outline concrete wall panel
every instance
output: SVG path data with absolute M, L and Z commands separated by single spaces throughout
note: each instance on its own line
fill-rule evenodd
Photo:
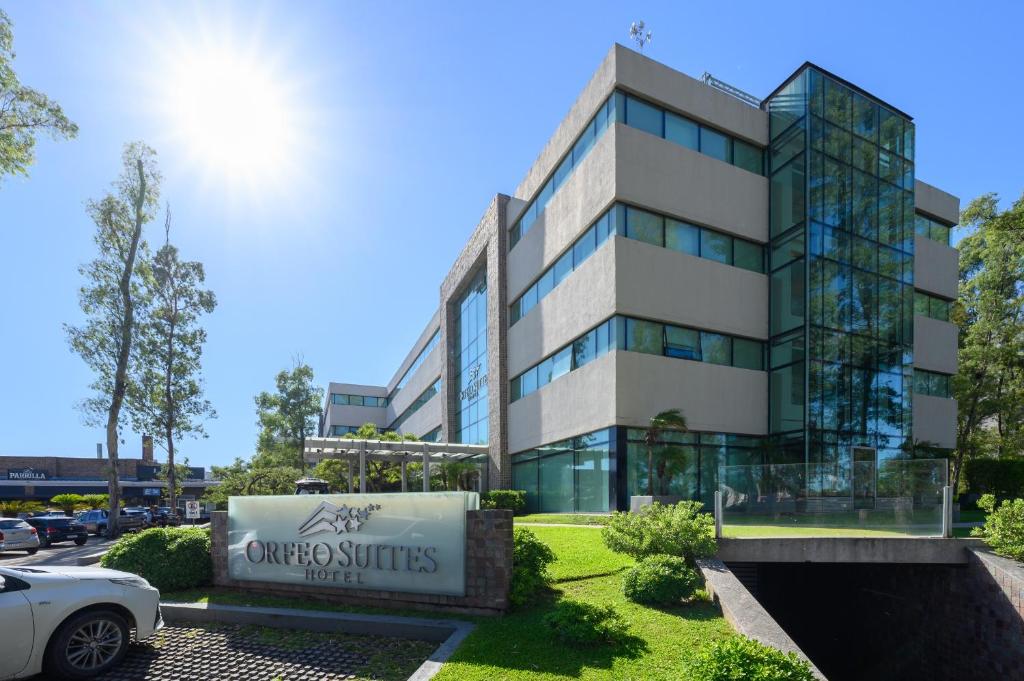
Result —
M 915 441 L 925 441 L 934 443 L 941 447 L 953 449 L 956 445 L 957 415 L 957 400 L 923 395 L 914 393 L 913 398 L 913 436 Z
M 950 374 L 956 373 L 957 367 L 958 331 L 956 326 L 950 323 L 921 316 L 915 314 L 914 321 L 914 364 L 915 368 Z
M 919 180 L 915 180 L 915 207 L 923 212 L 952 224 L 959 224 L 959 198 Z
M 915 288 L 948 299 L 956 299 L 958 292 L 958 260 L 959 254 L 957 250 L 928 238 L 920 236 L 915 236 L 914 270 Z
M 443 369 L 443 350 L 439 343 L 427 356 L 416 372 L 410 378 L 406 385 L 393 396 L 392 401 L 387 408 L 389 424 L 399 417 L 417 398 L 441 376 Z
M 615 185 L 617 199 L 763 243 L 768 241 L 768 179 L 642 131 L 617 124 L 616 147 Z

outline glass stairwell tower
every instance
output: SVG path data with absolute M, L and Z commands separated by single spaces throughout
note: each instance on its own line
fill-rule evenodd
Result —
M 770 266 L 769 427 L 773 442 L 769 450 L 769 463 L 807 463 L 807 497 L 853 500 L 854 507 L 873 507 L 878 473 L 886 460 L 909 457 L 912 447 L 914 183 L 914 126 L 910 117 L 812 64 L 806 64 L 765 101 L 770 121 Z

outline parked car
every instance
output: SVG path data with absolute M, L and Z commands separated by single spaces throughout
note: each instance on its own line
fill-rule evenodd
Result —
M 85 526 L 88 532 L 94 534 L 105 537 L 107 533 L 108 519 L 109 511 L 104 509 L 88 511 L 79 518 L 79 522 Z M 122 508 L 120 514 L 118 521 L 120 529 L 125 532 L 139 530 L 143 528 L 143 519 L 139 516 L 126 513 Z
M 71 541 L 80 546 L 86 543 L 88 535 L 86 527 L 75 519 L 64 516 L 56 516 L 48 515 L 29 518 L 24 520 L 38 531 L 39 547 L 45 548 L 55 543 Z
M 40 544 L 36 528 L 28 524 L 25 520 L 14 518 L 0 518 L 0 551 L 24 550 L 30 555 L 35 554 L 38 550 Z
M 140 517 L 142 521 L 142 528 L 145 529 L 154 526 L 152 514 L 148 509 L 137 507 L 130 508 L 125 508 L 123 512 L 129 515 Z
M 94 567 L 33 566 L 0 568 L 0 680 L 31 677 L 45 670 L 51 678 L 76 680 L 89 678 L 112 669 L 124 658 L 134 630 L 134 640 L 145 639 L 163 626 L 159 605 L 159 591 L 142 578 L 129 573 Z
M 173 526 L 177 526 L 181 524 L 181 517 L 177 514 L 169 507 L 158 507 L 154 517 L 155 524 L 161 527 Z

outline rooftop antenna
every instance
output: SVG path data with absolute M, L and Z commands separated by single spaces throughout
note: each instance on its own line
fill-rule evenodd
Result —
M 630 38 L 637 43 L 640 52 L 643 53 L 644 46 L 652 40 L 652 35 L 651 31 L 645 31 L 645 22 L 641 20 L 637 22 L 632 22 L 629 32 Z

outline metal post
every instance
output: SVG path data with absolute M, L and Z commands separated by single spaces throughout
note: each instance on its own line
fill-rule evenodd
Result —
M 722 497 L 720 489 L 714 492 L 714 508 L 715 530 L 715 539 L 722 538 Z
M 429 466 L 430 468 L 429 453 L 426 444 L 424 444 L 422 457 L 423 475 L 423 492 L 430 492 Z
M 404 493 L 408 491 L 407 486 L 407 462 L 403 459 L 400 465 L 401 467 L 401 491 Z
M 365 444 L 362 444 L 359 453 L 359 464 L 360 486 L 360 493 L 366 494 L 366 455 Z
M 943 538 L 952 538 L 952 507 L 953 491 L 951 486 L 946 486 L 943 488 L 942 531 Z
M 352 461 L 351 457 L 347 457 L 347 467 L 348 489 L 348 493 L 351 494 L 354 492 L 354 483 L 352 465 Z

